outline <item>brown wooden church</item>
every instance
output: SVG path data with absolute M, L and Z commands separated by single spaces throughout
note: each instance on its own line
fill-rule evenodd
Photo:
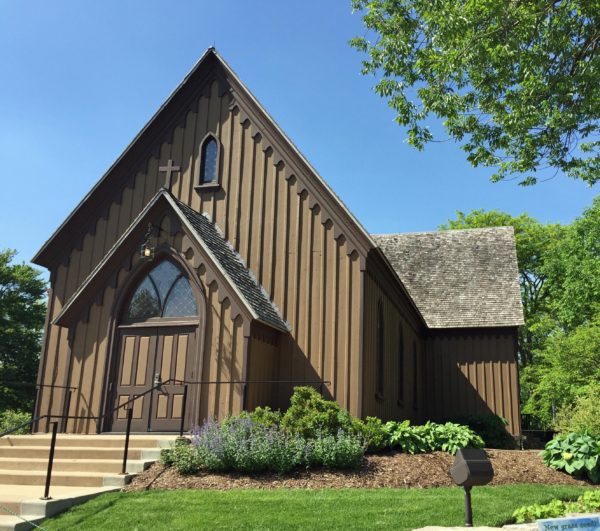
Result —
M 357 416 L 375 415 L 385 419 L 441 420 L 463 413 L 496 413 L 506 418 L 513 433 L 520 432 L 517 366 L 517 327 L 523 323 L 513 231 L 509 228 L 370 236 L 215 51 L 209 50 L 128 147 L 36 255 L 33 262 L 50 269 L 49 307 L 39 373 L 36 414 L 100 417 L 99 421 L 72 418 L 62 426 L 68 431 L 123 431 L 125 411 L 113 409 L 156 385 L 161 386 L 133 402 L 133 428 L 137 431 L 174 431 L 180 424 L 185 383 L 187 387 L 185 426 L 259 406 L 285 407 L 294 385 L 310 382 Z

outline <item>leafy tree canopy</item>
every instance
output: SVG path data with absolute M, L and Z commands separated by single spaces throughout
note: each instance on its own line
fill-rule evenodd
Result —
M 511 175 L 522 176 L 521 185 L 535 184 L 542 171 L 559 172 L 592 184 L 600 180 L 600 0 L 533 0 L 528 2 L 509 0 L 352 0 L 354 9 L 361 12 L 366 28 L 375 34 L 375 42 L 357 36 L 350 44 L 369 56 L 363 63 L 362 73 L 381 76 L 374 89 L 397 113 L 396 121 L 408 128 L 408 143 L 419 149 L 434 139 L 425 122 L 430 115 L 441 118 L 450 137 L 461 143 L 471 165 L 496 168 L 491 180 L 498 181 Z
M 40 277 L 40 272 L 25 264 L 11 264 L 16 252 L 12 250 L 2 250 L 0 254 L 0 409 L 26 409 L 30 407 L 37 373 L 41 332 L 44 322 L 46 304 L 44 300 L 46 284 Z M 14 385 L 5 385 L 6 381 Z

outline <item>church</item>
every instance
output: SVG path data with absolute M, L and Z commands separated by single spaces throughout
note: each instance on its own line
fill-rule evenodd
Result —
M 122 432 L 130 406 L 134 432 L 171 432 L 259 406 L 285 408 L 295 385 L 311 385 L 358 417 L 375 416 L 385 419 L 444 420 L 460 415 L 494 413 L 505 418 L 512 434 L 520 434 L 517 333 L 523 323 L 514 235 L 511 227 L 385 235 L 369 234 L 268 114 L 218 53 L 211 47 L 110 168 L 32 259 L 50 271 L 48 310 L 39 369 L 35 415 L 62 418 L 61 430 L 72 433 Z M 47 431 L 49 418 L 35 428 Z

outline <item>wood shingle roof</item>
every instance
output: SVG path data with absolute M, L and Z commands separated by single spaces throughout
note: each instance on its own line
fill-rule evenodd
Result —
M 492 228 L 397 234 L 372 235 L 402 281 L 430 328 L 512 327 L 524 324 L 520 293 L 514 232 L 512 227 Z

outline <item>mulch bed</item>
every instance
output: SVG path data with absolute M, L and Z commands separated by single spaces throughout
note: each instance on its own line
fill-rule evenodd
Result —
M 213 489 L 217 490 L 238 489 L 262 489 L 285 488 L 319 489 L 328 488 L 421 488 L 451 486 L 455 485 L 448 474 L 455 457 L 442 452 L 414 455 L 391 452 L 384 454 L 367 456 L 360 469 L 353 471 L 313 470 L 299 470 L 284 476 L 273 474 L 247 475 L 231 473 L 209 473 L 201 472 L 195 475 L 180 475 L 174 469 L 165 467 L 157 463 L 136 478 L 125 490 L 136 491 L 151 489 Z M 536 450 L 486 450 L 494 469 L 495 475 L 491 485 L 500 485 L 522 483 L 568 485 L 590 485 L 586 482 L 546 467 L 542 462 Z

